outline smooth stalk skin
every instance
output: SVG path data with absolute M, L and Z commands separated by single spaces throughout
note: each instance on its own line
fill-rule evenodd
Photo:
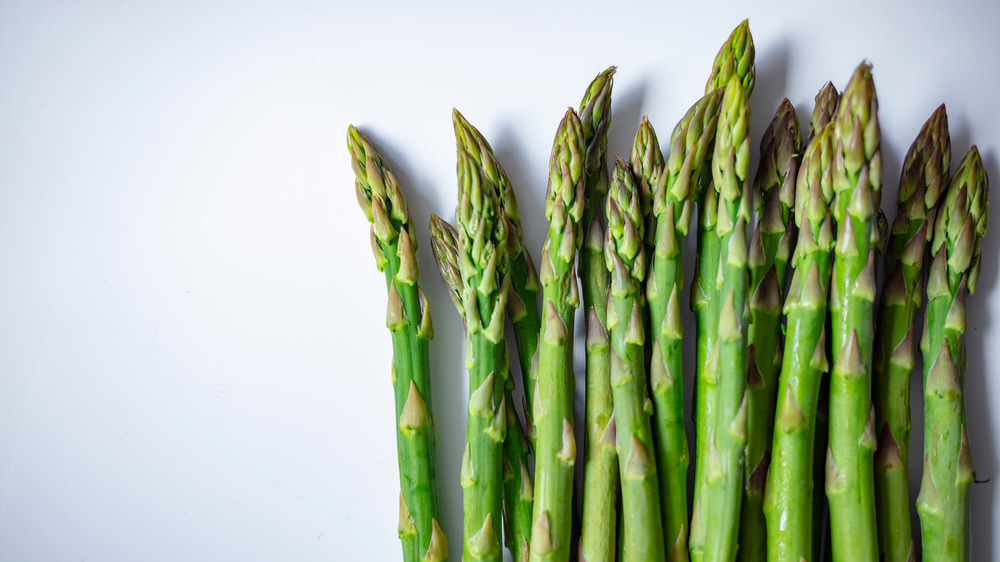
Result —
M 830 333 L 834 360 L 830 380 L 829 430 L 825 485 L 830 508 L 832 551 L 834 562 L 852 562 L 878 559 L 873 472 L 873 458 L 876 442 L 871 394 L 871 369 L 874 332 L 875 268 L 878 234 L 875 224 L 880 198 L 880 139 L 877 115 L 878 104 L 869 65 L 863 64 L 857 68 L 843 94 L 834 120 L 833 213 L 837 228 L 830 301 Z
M 652 407 L 646 386 L 645 353 L 645 332 L 643 319 L 644 299 L 642 288 L 647 268 L 644 244 L 645 217 L 642 212 L 642 196 L 626 163 L 619 157 L 615 164 L 612 183 L 607 200 L 606 211 L 608 219 L 604 248 L 605 263 L 612 279 L 607 307 L 611 346 L 611 382 L 614 405 L 615 427 L 622 495 L 622 517 L 624 524 L 623 548 L 624 562 L 664 560 L 664 546 L 651 421 Z
M 384 273 L 388 291 L 387 320 L 393 343 L 393 382 L 395 402 L 397 453 L 400 477 L 400 513 L 398 530 L 405 562 L 437 562 L 448 560 L 447 541 L 437 522 L 439 508 L 435 467 L 435 435 L 433 423 L 428 343 L 434 336 L 427 298 L 418 286 L 418 267 L 415 253 L 417 245 L 408 208 L 397 181 L 385 164 L 381 155 L 355 127 L 349 125 L 347 139 L 356 178 L 356 193 L 359 204 L 372 226 L 371 233 L 372 248 L 379 270 Z
M 672 562 L 686 562 L 689 558 L 687 538 L 689 530 L 687 495 L 687 474 L 690 454 L 685 430 L 680 295 L 683 287 L 682 240 L 689 232 L 694 201 L 705 161 L 714 140 L 723 90 L 717 88 L 694 104 L 672 131 L 669 160 L 664 162 L 654 130 L 645 117 L 633 144 L 631 162 L 637 181 L 648 183 L 652 192 L 652 211 L 655 222 L 654 248 L 646 288 L 653 338 L 649 369 L 649 376 L 654 408 L 654 424 L 655 452 L 659 477 L 661 512 L 667 559 Z
M 689 548 L 693 561 L 700 562 L 705 541 L 707 519 L 702 509 L 706 463 L 705 454 L 708 450 L 709 430 L 715 421 L 715 399 L 718 364 L 718 322 L 724 295 L 719 295 L 716 279 L 720 270 L 719 261 L 722 249 L 718 247 L 718 237 L 715 232 L 719 202 L 712 173 L 702 173 L 697 196 L 699 210 L 697 259 L 691 293 L 691 308 L 695 313 L 697 325 L 696 342 L 696 380 L 694 413 L 695 431 L 695 479 L 692 486 L 694 495 L 689 538 Z M 748 97 L 755 82 L 754 48 L 748 22 L 744 20 L 730 35 L 716 56 L 706 89 L 706 94 L 719 87 L 724 89 L 733 76 L 737 77 Z M 708 145 L 706 159 L 712 160 L 714 152 L 714 141 Z M 704 168 L 710 168 L 711 162 L 706 160 Z
M 524 243 L 517 202 L 513 187 L 505 171 L 495 156 L 492 148 L 485 137 L 460 114 L 455 111 L 456 133 L 457 139 L 469 152 L 482 168 L 491 181 L 498 186 L 502 212 L 509 221 L 508 227 L 507 252 L 512 292 L 508 295 L 507 314 L 512 323 L 525 398 L 523 412 L 527 425 L 531 430 L 530 413 L 527 405 L 531 403 L 535 380 L 532 363 L 537 349 L 541 318 L 538 297 L 540 287 L 535 267 Z
M 924 363 L 924 461 L 923 476 L 916 504 L 921 526 L 923 560 L 931 561 L 970 561 L 970 490 L 975 477 L 968 440 L 963 388 L 966 370 L 965 332 L 966 328 L 966 296 L 974 293 L 980 270 L 980 249 L 988 220 L 988 180 L 977 148 L 973 145 L 949 184 L 944 202 L 937 213 L 931 250 L 933 256 L 927 283 L 927 306 L 926 321 L 920 345 Z
M 610 378 L 610 350 L 608 340 L 606 306 L 610 278 L 603 264 L 604 225 L 600 213 L 609 185 L 609 173 L 606 156 L 607 136 L 611 118 L 611 96 L 615 67 L 610 67 L 597 75 L 589 85 L 580 105 L 579 112 L 586 149 L 585 172 L 585 205 L 581 225 L 586 237 L 579 259 L 579 269 L 583 306 L 586 316 L 586 385 L 584 478 L 580 530 L 579 556 L 590 562 L 614 560 L 617 511 L 615 507 L 618 483 L 618 463 L 614 440 L 613 409 Z
M 832 217 L 829 208 L 833 196 L 832 177 L 833 147 L 831 143 L 832 125 L 826 125 L 813 139 L 803 157 L 796 182 L 794 219 L 799 228 L 795 250 L 792 260 L 793 274 L 784 308 L 787 317 L 785 341 L 778 384 L 778 402 L 773 421 L 772 453 L 763 507 L 767 525 L 767 559 L 778 562 L 816 561 L 821 537 L 817 534 L 822 494 L 815 491 L 815 465 L 822 466 L 822 457 L 816 455 L 817 433 L 822 381 L 828 368 L 826 331 L 827 307 L 830 285 L 831 253 L 834 241 Z
M 514 411 L 512 389 L 514 381 L 508 376 L 505 388 L 505 396 L 507 429 L 503 445 L 504 450 L 503 467 L 503 485 L 504 505 L 503 518 L 505 542 L 515 560 L 527 559 L 528 545 L 533 497 L 533 487 L 529 467 L 529 448 L 524 431 Z M 431 213 L 430 224 L 431 243 L 436 264 L 450 296 L 460 317 L 464 319 L 465 307 L 461 296 L 463 292 L 462 278 L 459 268 L 458 245 L 458 231 L 446 221 Z
M 748 262 L 750 273 L 749 295 L 750 323 L 748 328 L 749 356 L 748 393 L 748 440 L 746 450 L 743 503 L 741 511 L 738 559 L 748 561 L 765 561 L 767 552 L 766 529 L 763 511 L 763 495 L 769 462 L 777 386 L 782 356 L 781 326 L 785 281 L 794 229 L 792 221 L 796 179 L 801 149 L 801 135 L 794 107 L 784 98 L 764 133 L 760 146 L 760 159 L 753 190 L 758 219 L 750 245 Z
M 913 326 L 915 316 L 922 302 L 924 253 L 932 234 L 937 203 L 950 177 L 951 148 L 946 111 L 942 103 L 925 123 L 906 154 L 899 183 L 898 211 L 888 242 L 884 265 L 888 276 L 880 298 L 873 366 L 873 399 L 878 443 L 874 459 L 877 526 L 880 559 L 886 562 L 904 562 L 916 560 L 909 519 L 908 446 L 911 427 L 910 414 L 910 379 L 914 365 Z
M 617 505 L 619 485 L 618 460 L 615 438 L 614 408 L 612 395 L 610 343 L 607 328 L 607 306 L 596 304 L 590 307 L 587 322 L 586 355 L 586 408 L 585 412 L 586 440 L 580 546 L 580 559 L 589 562 L 614 562 L 618 513 Z M 604 228 L 598 215 L 592 221 L 589 233 L 581 251 L 581 255 L 590 254 L 591 263 L 600 263 L 602 267 L 592 269 L 594 287 L 598 289 L 594 303 L 607 302 L 611 276 L 603 266 Z
M 714 422 L 710 430 L 706 459 L 704 508 L 707 524 L 703 559 L 709 562 L 734 560 L 737 550 L 741 502 L 743 492 L 745 451 L 748 435 L 747 369 L 748 365 L 746 300 L 748 285 L 748 255 L 746 227 L 750 217 L 750 202 L 748 170 L 750 157 L 749 125 L 750 117 L 748 98 L 738 76 L 734 75 L 727 84 L 721 107 L 711 169 L 714 184 L 718 190 L 718 205 L 716 229 L 720 251 L 719 268 L 716 274 L 717 293 L 722 299 L 718 323 L 718 373 Z
M 559 125 L 550 159 L 549 182 L 546 197 L 546 215 L 549 222 L 549 231 L 542 250 L 540 274 L 545 312 L 540 335 L 537 389 L 534 394 L 533 413 L 536 437 L 535 460 L 535 498 L 529 560 L 535 562 L 568 560 L 571 543 L 573 481 L 576 447 L 573 431 L 573 398 L 575 382 L 572 368 L 574 316 L 579 303 L 579 292 L 573 263 L 583 238 L 580 226 L 584 208 L 584 178 L 585 148 L 581 123 L 575 111 L 570 108 Z

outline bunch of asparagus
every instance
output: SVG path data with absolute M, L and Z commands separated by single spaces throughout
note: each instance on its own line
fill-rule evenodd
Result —
M 549 226 L 536 271 L 523 237 L 514 188 L 484 135 L 454 111 L 459 191 L 454 224 L 431 215 L 431 244 L 439 272 L 466 330 L 467 427 L 461 472 L 463 495 L 462 559 L 500 561 L 504 543 L 516 561 L 558 561 L 913 560 L 917 557 L 909 524 L 908 449 L 915 322 L 926 292 L 927 308 L 922 338 L 925 433 L 923 478 L 916 502 L 926 560 L 969 560 L 969 497 L 973 474 L 964 403 L 966 296 L 975 290 L 988 212 L 988 181 L 975 145 L 950 180 L 951 149 L 944 105 L 927 120 L 906 155 L 899 183 L 898 212 L 891 231 L 880 208 L 882 167 L 877 99 L 870 65 L 859 65 L 841 94 L 828 82 L 817 96 L 805 139 L 790 101 L 783 99 L 761 139 L 759 165 L 751 182 L 749 97 L 756 81 L 753 40 L 746 20 L 733 31 L 715 58 L 705 92 L 673 128 L 666 158 L 650 121 L 643 117 L 628 156 L 607 160 L 614 66 L 596 76 L 577 109 L 567 109 L 554 138 L 544 207 Z M 399 533 L 405 560 L 446 560 L 447 545 L 438 523 L 427 344 L 432 334 L 428 302 L 418 287 L 414 228 L 399 186 L 370 142 L 351 126 L 348 137 L 360 204 L 372 226 L 372 248 L 388 287 L 387 324 L 392 334 L 401 492 Z M 682 247 L 693 223 L 697 228 L 690 304 L 697 325 L 694 381 L 694 471 L 690 480 L 682 349 L 684 268 Z M 584 442 L 579 448 L 575 434 L 573 350 L 578 307 L 586 323 Z M 510 318 L 520 378 L 510 368 L 504 325 Z M 583 486 L 573 483 L 577 459 L 582 460 Z M 878 269 L 884 258 L 884 290 L 878 295 Z

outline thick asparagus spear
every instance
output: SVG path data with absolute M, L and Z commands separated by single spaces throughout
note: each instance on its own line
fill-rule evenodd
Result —
M 825 329 L 830 280 L 831 252 L 834 240 L 832 219 L 829 208 L 833 195 L 832 176 L 833 147 L 831 143 L 832 124 L 822 128 L 809 145 L 803 157 L 797 180 L 794 217 L 799 229 L 793 261 L 794 271 L 784 309 L 787 315 L 787 329 L 778 388 L 779 402 L 775 413 L 771 464 L 767 477 L 767 495 L 764 507 L 767 523 L 767 559 L 781 562 L 799 562 L 803 560 L 815 560 L 820 539 L 814 532 L 818 528 L 816 498 L 823 498 L 814 488 L 814 463 L 822 465 L 822 457 L 815 456 L 817 417 L 823 376 L 828 368 Z
M 938 200 L 949 180 L 951 150 L 945 106 L 941 104 L 926 122 L 906 154 L 899 184 L 898 211 L 888 243 L 885 264 L 888 277 L 880 300 L 873 367 L 873 399 L 878 443 L 874 463 L 879 552 L 884 562 L 905 562 L 915 558 L 910 526 L 907 463 L 910 428 L 910 377 L 914 365 L 913 332 L 914 318 L 922 300 L 923 261 L 926 246 L 933 233 L 934 218 Z
M 683 238 L 688 233 L 697 185 L 704 169 L 702 165 L 715 138 L 719 104 L 724 91 L 717 88 L 695 103 L 675 127 L 672 134 L 669 160 L 664 163 L 654 131 L 648 120 L 643 119 L 633 145 L 631 162 L 637 181 L 648 183 L 653 192 L 652 209 L 655 219 L 654 251 L 646 289 L 653 337 L 650 365 L 650 383 L 654 405 L 654 433 L 664 535 L 668 560 L 675 562 L 688 560 L 687 536 L 688 532 L 687 477 L 689 453 L 684 424 L 684 402 L 681 346 L 682 330 L 680 311 L 680 294 L 683 287 L 683 269 L 680 250 Z
M 543 290 L 544 316 L 539 341 L 539 361 L 537 387 L 534 394 L 533 413 L 536 435 L 535 498 L 530 548 L 530 561 L 568 561 L 571 538 L 571 508 L 576 447 L 573 432 L 573 397 L 575 382 L 572 369 L 574 313 L 579 304 L 579 292 L 573 263 L 582 240 L 580 225 L 584 208 L 584 178 L 585 148 L 581 123 L 575 111 L 569 109 L 559 126 L 550 160 L 549 182 L 546 198 L 546 215 L 549 221 L 549 231 L 542 250 L 540 278 Z
M 719 260 L 722 250 L 717 246 L 716 223 L 719 204 L 712 173 L 702 173 L 698 188 L 698 254 L 691 294 L 691 305 L 697 320 L 696 348 L 695 431 L 695 477 L 693 485 L 694 499 L 689 540 L 690 555 L 697 562 L 701 560 L 705 539 L 707 518 L 702 509 L 706 463 L 705 454 L 708 450 L 709 430 L 715 421 L 715 401 L 718 360 L 717 340 L 719 315 L 725 295 L 719 295 L 717 280 L 720 269 Z M 726 86 L 734 75 L 741 82 L 747 97 L 755 84 L 754 45 L 746 19 L 733 31 L 716 56 L 705 93 Z M 706 158 L 713 158 L 714 145 L 710 142 Z
M 610 277 L 603 263 L 604 228 L 600 211 L 610 182 L 606 156 L 607 133 L 610 122 L 612 78 L 615 70 L 612 66 L 599 74 L 589 86 L 581 103 L 580 114 L 587 153 L 586 158 L 586 201 L 582 225 L 587 237 L 580 255 L 579 266 L 584 311 L 587 315 L 586 365 L 585 456 L 580 546 L 580 557 L 590 562 L 614 561 L 617 512 L 618 468 L 617 453 L 615 448 L 609 340 L 607 330 L 607 299 Z
M 830 303 L 832 351 L 835 358 L 830 378 L 829 443 L 826 466 L 826 492 L 830 505 L 832 550 L 834 561 L 841 562 L 878 559 L 872 456 L 876 445 L 871 397 L 871 365 L 874 324 L 876 230 L 875 221 L 880 199 L 880 141 L 877 114 L 878 105 L 869 65 L 863 64 L 857 68 L 844 92 L 834 122 L 834 214 L 837 230 Z
M 438 504 L 435 469 L 435 434 L 433 425 L 428 344 L 434 333 L 426 297 L 418 286 L 418 268 L 415 253 L 417 246 L 407 205 L 397 181 L 366 137 L 353 126 L 349 126 L 347 140 L 356 177 L 356 191 L 358 202 L 372 226 L 372 248 L 378 268 L 384 273 L 388 291 L 387 324 L 392 336 L 394 360 L 393 380 L 397 426 L 396 437 L 401 489 L 399 531 L 406 562 L 447 560 L 447 541 L 437 522 Z
M 612 184 L 607 201 L 608 228 L 605 238 L 605 264 L 613 277 L 607 306 L 611 345 L 611 378 L 615 417 L 616 437 L 622 492 L 622 516 L 624 524 L 623 548 L 625 561 L 663 560 L 664 552 L 656 465 L 652 452 L 654 445 L 649 411 L 645 408 L 648 398 L 646 384 L 644 344 L 645 332 L 643 319 L 644 299 L 642 288 L 647 268 L 643 239 L 645 219 L 642 214 L 641 194 L 626 163 L 619 157 L 615 164 Z
M 966 367 L 965 335 L 966 325 L 965 298 L 974 292 L 980 269 L 980 247 L 987 227 L 988 211 L 988 180 L 977 148 L 973 146 L 960 165 L 948 187 L 946 197 L 937 215 L 931 249 L 933 257 L 927 284 L 927 310 L 925 327 L 920 344 L 924 363 L 924 466 L 917 507 L 920 518 L 923 556 L 925 560 L 946 560 L 965 561 L 970 559 L 970 490 L 974 474 L 967 433 L 963 390 Z
M 718 372 L 714 420 L 707 443 L 705 477 L 707 527 L 703 558 L 708 561 L 732 561 L 736 555 L 741 502 L 743 489 L 744 451 L 747 441 L 747 367 L 748 363 L 746 306 L 748 275 L 746 230 L 750 215 L 748 171 L 750 154 L 749 127 L 750 116 L 748 99 L 738 76 L 734 75 L 727 85 L 721 106 L 712 165 L 713 183 L 718 191 L 718 204 L 716 234 L 720 251 L 719 269 L 716 274 L 718 294 L 722 300 L 718 323 Z
M 794 107 L 784 98 L 761 139 L 761 158 L 754 184 L 755 203 L 759 217 L 749 249 L 750 284 L 749 303 L 751 318 L 748 333 L 749 346 L 748 405 L 748 440 L 746 450 L 744 493 L 740 524 L 739 560 L 765 560 L 767 551 L 766 528 L 763 513 L 763 495 L 769 462 L 777 385 L 781 364 L 781 316 L 786 274 L 794 228 L 791 223 L 801 142 L 799 126 Z

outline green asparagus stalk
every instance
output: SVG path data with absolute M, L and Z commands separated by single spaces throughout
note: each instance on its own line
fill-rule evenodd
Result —
M 719 239 L 715 232 L 719 203 L 712 173 L 702 173 L 698 188 L 699 219 L 697 260 L 691 294 L 691 305 L 697 320 L 696 349 L 695 430 L 695 477 L 693 485 L 694 496 L 689 543 L 692 560 L 700 562 L 705 542 L 707 518 L 703 511 L 704 485 L 710 427 L 715 423 L 715 401 L 718 364 L 718 321 L 725 295 L 720 295 L 716 281 L 720 270 L 720 257 L 722 250 L 717 245 Z M 734 75 L 741 83 L 748 98 L 755 82 L 754 45 L 746 19 L 731 34 L 717 54 L 705 93 L 726 86 Z M 710 141 L 706 157 L 712 159 L 714 152 L 714 145 Z
M 505 393 L 507 428 L 503 446 L 504 452 L 503 464 L 504 528 L 505 541 L 515 560 L 526 560 L 530 528 L 533 490 L 529 467 L 529 449 L 524 431 L 513 409 L 512 381 L 508 376 Z M 435 260 L 442 278 L 459 315 L 464 319 L 464 311 L 462 278 L 459 268 L 458 245 L 458 232 L 454 227 L 436 215 L 431 214 L 430 223 L 431 243 Z
M 640 193 L 625 162 L 619 157 L 615 164 L 612 186 L 607 201 L 608 228 L 605 238 L 605 262 L 612 279 L 607 309 L 611 344 L 611 378 L 622 495 L 622 516 L 624 524 L 623 548 L 625 561 L 663 560 L 664 552 L 656 463 L 652 453 L 654 447 L 650 417 L 651 412 L 646 409 L 647 397 L 644 348 L 645 332 L 643 319 L 644 299 L 642 288 L 647 268 L 643 239 L 645 227 Z
M 740 522 L 739 559 L 750 561 L 765 560 L 767 551 L 766 528 L 763 511 L 763 493 L 768 470 L 778 377 L 781 367 L 781 316 L 786 274 L 794 228 L 791 224 L 801 140 L 799 126 L 794 107 L 784 98 L 761 140 L 761 158 L 754 184 L 755 201 L 759 217 L 749 249 L 750 287 L 749 303 L 751 318 L 748 333 L 749 346 L 748 405 L 748 439 L 746 453 L 743 502 Z
M 571 540 L 571 508 L 576 447 L 573 431 L 573 398 L 575 382 L 572 369 L 574 321 L 575 310 L 579 305 L 579 292 L 573 264 L 583 237 L 580 224 L 584 209 L 584 181 L 585 147 L 581 123 L 575 111 L 569 109 L 559 126 L 550 160 L 549 182 L 546 198 L 546 215 L 549 221 L 549 231 L 542 250 L 540 278 L 543 292 L 544 318 L 540 332 L 537 388 L 534 394 L 533 413 L 536 435 L 535 497 L 529 559 L 534 562 L 568 560 Z
M 380 154 L 355 127 L 349 125 L 347 141 L 356 178 L 356 193 L 359 204 L 371 224 L 372 249 L 379 269 L 384 273 L 388 292 L 387 321 L 393 344 L 393 382 L 395 402 L 397 453 L 400 476 L 400 512 L 398 532 L 402 543 L 404 560 L 408 562 L 448 560 L 447 541 L 437 522 L 439 508 L 435 472 L 435 435 L 433 423 L 428 345 L 434 334 L 427 300 L 418 285 L 418 267 L 415 253 L 417 245 L 408 208 L 399 185 Z
M 767 495 L 764 508 L 767 524 L 767 559 L 779 562 L 799 562 L 803 560 L 817 560 L 820 537 L 816 532 L 821 514 L 816 508 L 823 495 L 814 489 L 815 464 L 822 466 L 822 459 L 815 454 L 817 422 L 823 377 L 828 368 L 825 328 L 830 282 L 831 253 L 834 240 L 832 219 L 829 209 L 833 196 L 832 176 L 833 146 L 831 142 L 833 124 L 820 128 L 805 152 L 797 178 L 794 219 L 799 228 L 793 261 L 793 274 L 784 308 L 787 318 L 787 330 L 778 385 L 778 404 L 774 417 L 771 464 L 767 477 Z
M 826 492 L 830 507 L 832 550 L 834 562 L 876 560 L 878 555 L 873 475 L 873 453 L 876 445 L 871 394 L 871 369 L 874 322 L 876 231 L 875 222 L 880 200 L 880 143 L 877 113 L 878 105 L 869 65 L 863 64 L 857 68 L 844 92 L 834 122 L 834 214 L 837 230 L 830 299 L 831 335 L 834 362 L 830 378 L 829 445 L 826 466 Z
M 664 164 L 655 133 L 648 120 L 644 119 L 635 138 L 631 155 L 631 164 L 638 181 L 648 184 L 652 190 L 652 211 L 655 217 L 654 251 L 646 289 L 653 337 L 650 365 L 650 382 L 654 407 L 654 425 L 655 451 L 659 478 L 662 521 L 668 561 L 688 561 L 688 533 L 687 476 L 689 453 L 684 424 L 683 367 L 681 349 L 682 328 L 680 312 L 680 294 L 683 287 L 683 269 L 680 250 L 683 238 L 689 231 L 693 203 L 708 151 L 715 138 L 719 104 L 724 90 L 717 88 L 695 103 L 672 131 L 670 158 Z
M 878 443 L 874 459 L 877 525 L 880 558 L 886 562 L 904 562 L 915 559 L 909 516 L 908 449 L 910 430 L 910 377 L 914 365 L 913 332 L 914 318 L 922 300 L 923 261 L 926 247 L 933 232 L 934 218 L 938 200 L 949 179 L 951 150 L 945 106 L 941 104 L 926 122 L 906 154 L 899 184 L 898 211 L 888 243 L 885 264 L 888 277 L 880 299 L 873 368 L 873 397 Z
M 980 247 L 987 227 L 988 211 L 988 180 L 977 148 L 973 146 L 960 165 L 948 187 L 944 202 L 937 214 L 931 246 L 932 258 L 927 284 L 927 312 L 923 335 L 920 344 L 924 365 L 924 468 L 917 505 L 921 528 L 923 556 L 925 560 L 970 561 L 970 488 L 975 476 L 968 441 L 963 391 L 966 366 L 965 332 L 966 328 L 965 296 L 974 293 L 980 269 Z
M 579 267 L 584 309 L 587 313 L 585 447 L 583 494 L 580 539 L 580 557 L 590 562 L 613 561 L 615 556 L 616 506 L 618 483 L 618 461 L 615 446 L 611 380 L 611 364 L 607 325 L 607 299 L 610 277 L 603 264 L 604 228 L 600 211 L 609 183 L 609 175 L 606 157 L 607 134 L 611 116 L 611 93 L 615 68 L 610 67 L 598 75 L 589 86 L 580 106 L 580 114 L 586 151 L 586 172 L 585 203 L 582 227 L 587 234 L 580 256 Z

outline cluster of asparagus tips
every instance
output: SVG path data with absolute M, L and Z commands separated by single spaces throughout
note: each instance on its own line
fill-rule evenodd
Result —
M 371 225 L 371 241 L 377 267 L 384 273 L 388 292 L 386 320 L 391 334 L 394 359 L 392 371 L 395 403 L 397 450 L 401 491 L 398 533 L 402 543 L 404 560 L 408 562 L 436 562 L 447 560 L 447 541 L 437 522 L 439 508 L 435 470 L 435 435 L 432 416 L 431 387 L 428 345 L 434 334 L 427 299 L 418 285 L 417 243 L 413 233 L 409 210 L 399 185 L 380 154 L 360 131 L 351 125 L 348 129 L 347 141 L 356 178 L 356 193 L 358 202 Z
M 784 307 L 786 318 L 786 334 L 781 363 L 772 441 L 772 455 L 767 481 L 764 511 L 767 523 L 767 556 L 770 560 L 796 562 L 803 560 L 818 560 L 819 535 L 815 532 L 819 525 L 818 500 L 823 497 L 815 488 L 815 469 L 823 457 L 815 454 L 816 447 L 821 446 L 817 424 L 823 376 L 828 369 L 826 327 L 832 248 L 834 243 L 833 222 L 829 207 L 833 197 L 833 165 L 832 124 L 826 124 L 816 133 L 803 155 L 796 182 L 794 219 L 798 227 L 797 241 L 792 259 L 793 273 Z
M 758 219 L 750 245 L 748 262 L 750 272 L 749 305 L 751 317 L 748 334 L 749 350 L 748 395 L 748 441 L 746 451 L 743 504 L 741 510 L 739 550 L 741 560 L 762 560 L 766 558 L 766 529 L 763 513 L 763 493 L 769 462 L 777 385 L 782 355 L 781 320 L 785 281 L 794 231 L 791 226 L 801 143 L 801 135 L 794 107 L 784 98 L 764 134 L 760 146 L 761 157 L 754 183 L 754 195 Z
M 834 121 L 834 192 L 833 211 L 837 229 L 830 302 L 830 332 L 834 361 L 830 378 L 829 437 L 825 484 L 830 510 L 832 553 L 835 561 L 875 560 L 878 556 L 872 459 L 876 444 L 871 394 L 871 370 L 874 333 L 875 269 L 878 234 L 876 218 L 880 200 L 880 138 L 877 114 L 878 105 L 869 65 L 863 63 L 855 71 L 842 96 Z
M 948 183 L 951 157 L 951 148 L 945 107 L 941 104 L 925 123 L 906 154 L 899 183 L 898 212 L 889 236 L 885 260 L 886 281 L 880 301 L 873 364 L 873 397 L 878 444 L 874 460 L 879 552 L 884 562 L 905 562 L 915 557 L 909 514 L 908 457 L 910 429 L 910 379 L 914 364 L 914 319 L 922 301 L 925 250 L 931 239 L 938 201 Z
M 575 111 L 570 108 L 558 127 L 550 160 L 549 181 L 546 197 L 546 216 L 549 221 L 549 230 L 543 246 L 539 276 L 543 294 L 543 320 L 539 337 L 537 381 L 532 408 L 536 436 L 535 457 L 535 495 L 529 559 L 534 562 L 568 559 L 571 539 L 572 519 L 573 474 L 576 458 L 576 446 L 573 431 L 573 397 L 575 384 L 572 367 L 573 351 L 574 315 L 580 300 L 574 264 L 578 248 L 582 242 L 581 224 L 584 208 L 584 170 L 586 150 L 581 122 Z
M 975 476 L 968 441 L 963 387 L 966 369 L 966 359 L 964 335 L 966 330 L 965 296 L 974 293 L 980 269 L 980 247 L 987 227 L 988 211 L 988 180 L 977 148 L 973 146 L 960 165 L 949 185 L 944 200 L 936 218 L 931 246 L 932 259 L 927 284 L 927 309 L 923 334 L 920 344 L 924 367 L 924 454 L 923 475 L 917 502 L 917 510 L 920 519 L 923 557 L 927 560 L 970 560 L 970 489 Z

